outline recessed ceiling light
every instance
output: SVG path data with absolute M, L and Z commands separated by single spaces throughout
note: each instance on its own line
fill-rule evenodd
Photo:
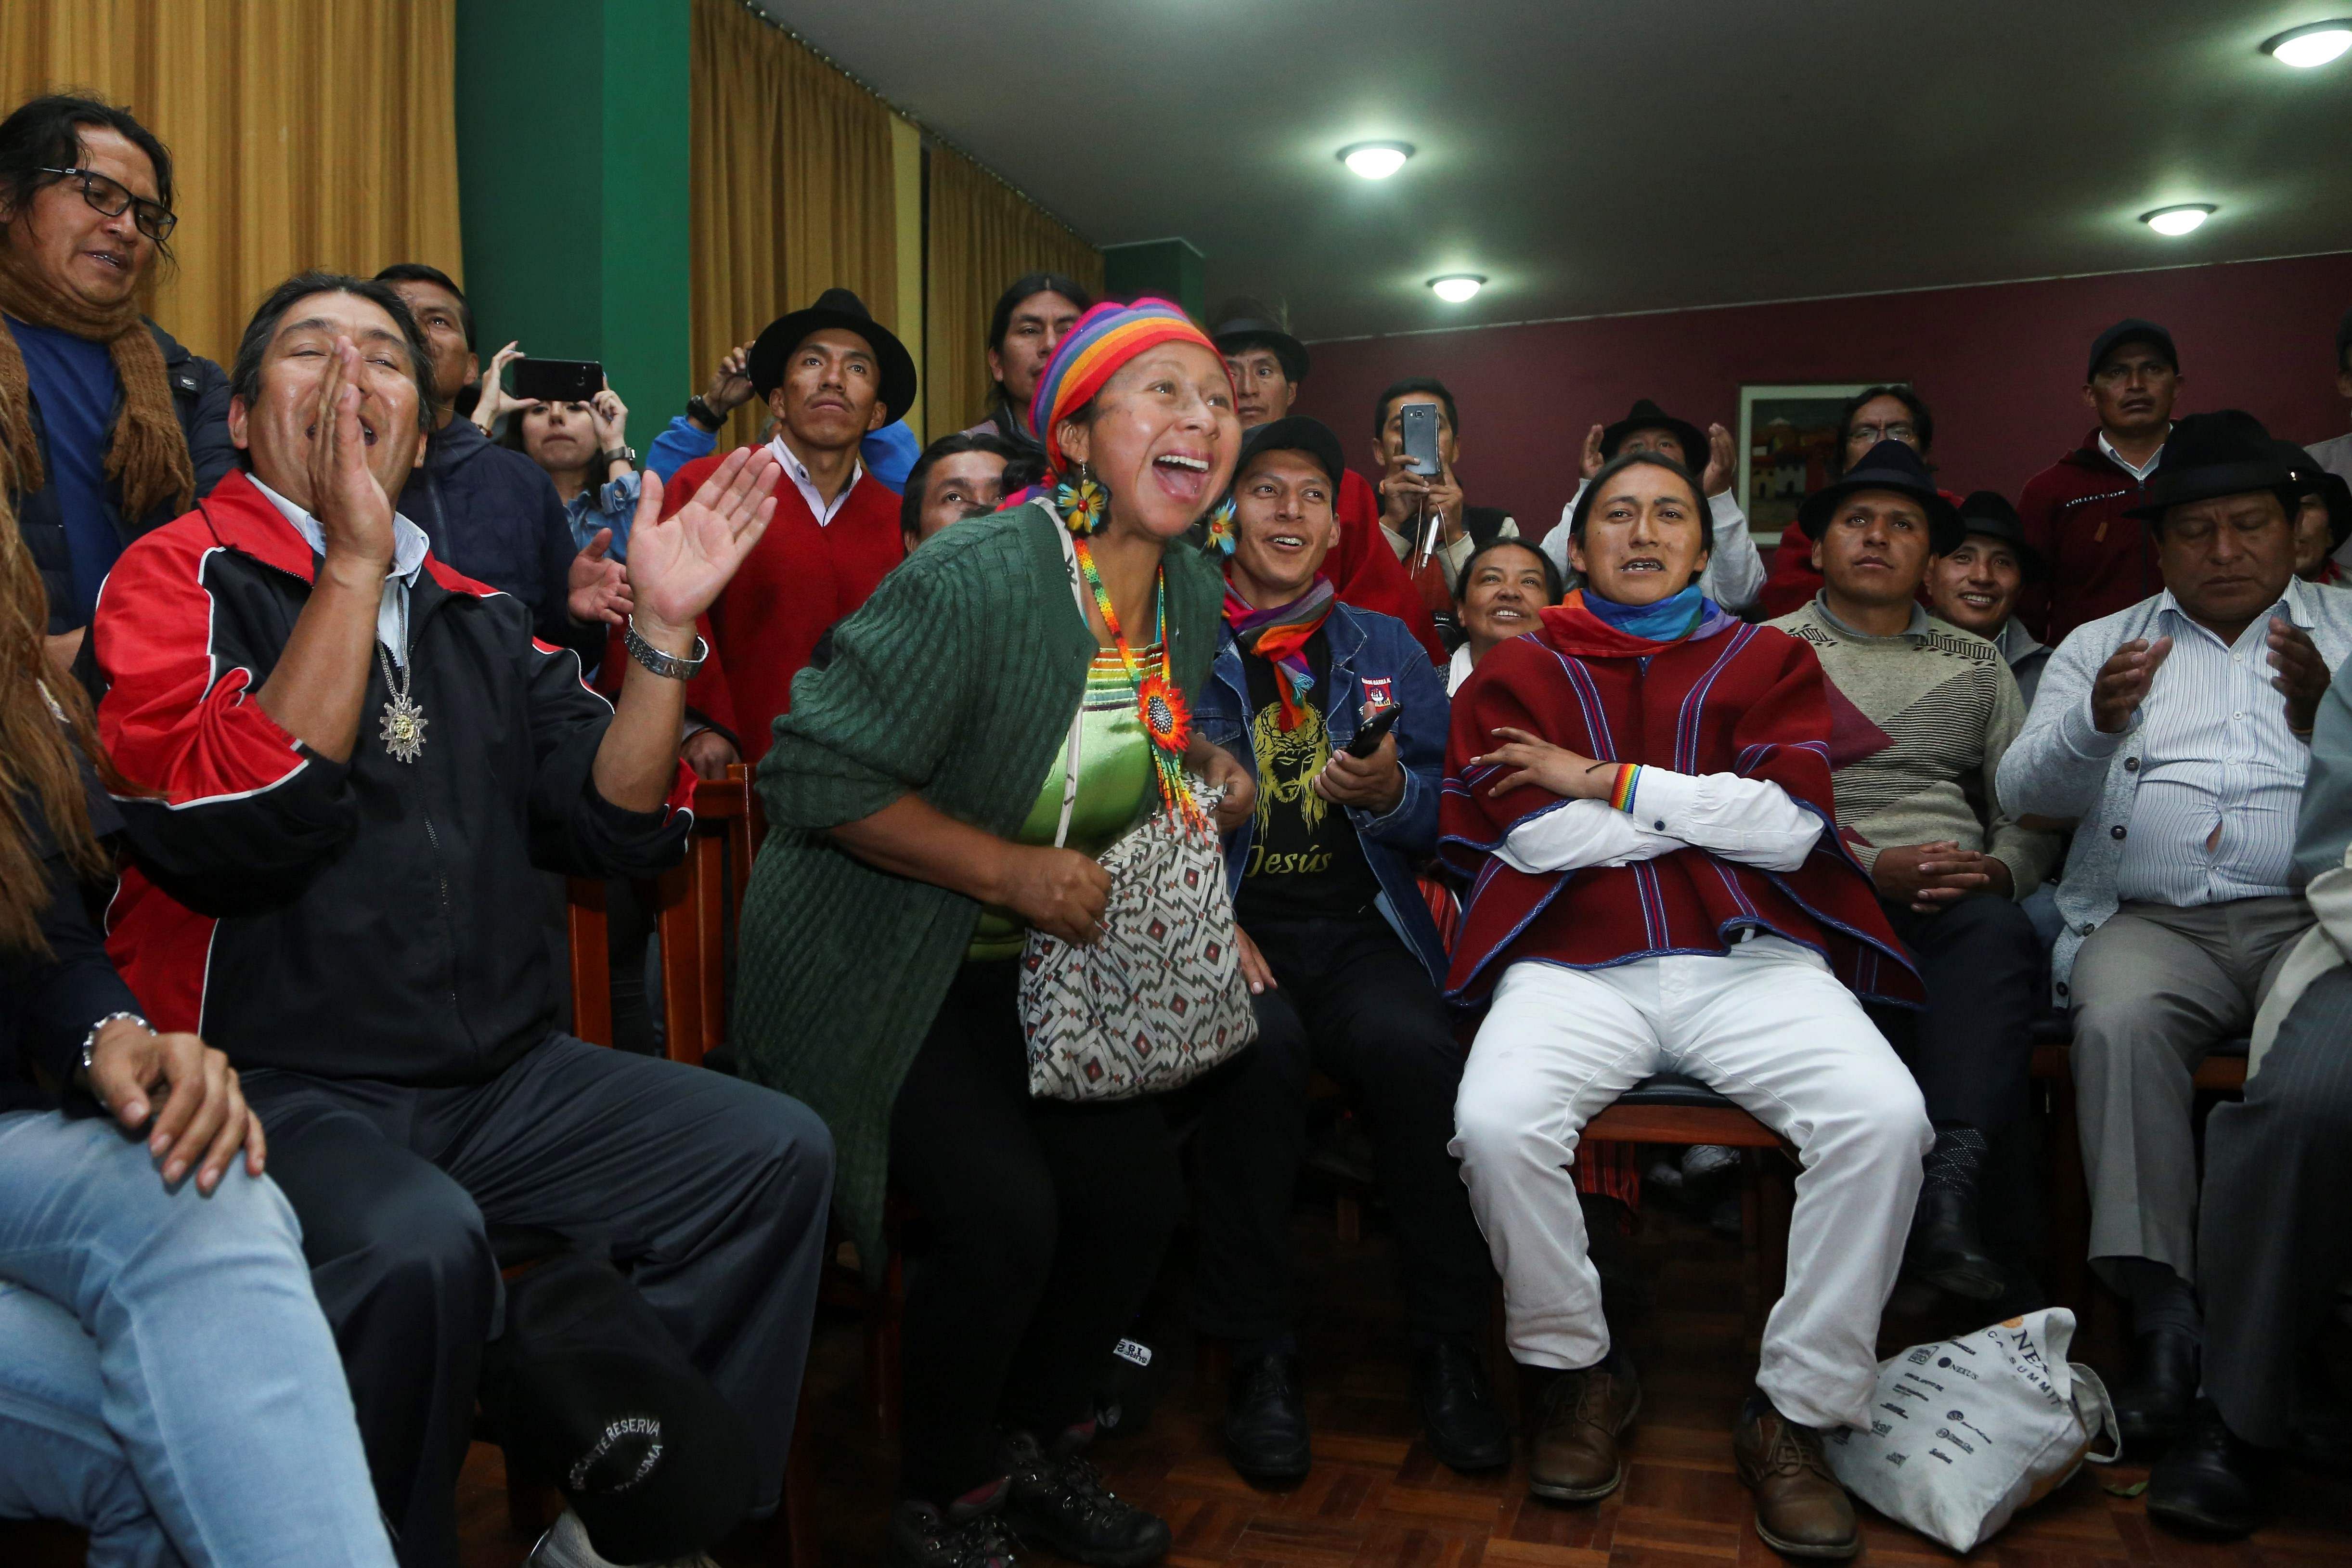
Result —
M 2352 47 L 2352 19 L 2337 19 L 2306 25 L 2282 33 L 2263 42 L 2263 50 L 2284 64 L 2299 68 L 2311 68 L 2332 62 Z
M 1431 279 L 1427 286 L 1442 300 L 1450 303 L 1463 303 L 1475 296 L 1486 281 L 1485 276 L 1473 274 L 1452 274 Z
M 1369 142 L 1350 145 L 1340 150 L 1338 156 L 1354 174 L 1370 180 L 1385 179 L 1396 174 L 1415 152 L 1411 144 L 1400 142 Z
M 2157 233 L 2170 237 L 2185 236 L 2200 227 L 2217 209 L 2211 204 L 2182 204 L 2157 209 L 2141 215 L 2140 220 Z

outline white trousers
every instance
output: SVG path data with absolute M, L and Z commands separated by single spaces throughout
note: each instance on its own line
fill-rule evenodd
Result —
M 1457 1095 L 1454 1144 L 1475 1211 L 1505 1285 L 1508 1346 L 1523 1364 L 1579 1369 L 1602 1359 L 1610 1344 L 1570 1169 L 1582 1127 L 1626 1089 L 1656 1073 L 1675 1072 L 1707 1084 L 1797 1146 L 1803 1169 L 1796 1183 L 1785 1296 L 1773 1307 L 1762 1336 L 1758 1384 L 1787 1418 L 1819 1427 L 1866 1425 L 1880 1314 L 1896 1279 L 1933 1131 L 1913 1077 L 1852 995 L 1811 952 L 1777 937 L 1759 936 L 1721 955 L 1659 956 L 1592 971 L 1522 961 L 1506 970 L 1473 1048 Z

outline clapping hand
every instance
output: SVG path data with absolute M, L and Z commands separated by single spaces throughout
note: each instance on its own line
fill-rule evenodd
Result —
M 2306 632 L 2286 620 L 2273 618 L 2268 629 L 2269 663 L 2279 672 L 2271 684 L 2284 696 L 2288 727 L 2297 734 L 2307 735 L 2315 724 L 2318 704 L 2330 685 L 2330 671 Z
M 2172 639 L 2168 637 L 2153 640 L 2136 639 L 2124 643 L 2106 661 L 2095 678 L 2091 698 L 2093 722 L 2102 733 L 2119 734 L 2128 728 L 2131 715 L 2147 697 L 2156 673 L 2172 649 Z
M 318 393 L 307 463 L 312 510 L 320 523 L 329 566 L 346 563 L 357 570 L 371 591 L 377 591 L 394 556 L 394 502 L 367 462 L 370 431 L 363 426 L 359 352 L 352 339 L 339 335 Z
M 728 456 L 685 506 L 667 518 L 660 516 L 663 484 L 657 475 L 646 473 L 630 536 L 629 582 L 637 616 L 663 628 L 690 635 L 697 618 L 709 606 L 763 534 L 775 510 L 774 490 L 782 471 L 772 451 L 740 447 Z
M 1738 455 L 1733 437 L 1720 423 L 1710 425 L 1707 433 L 1708 444 L 1701 487 L 1706 497 L 1711 498 L 1727 491 L 1734 482 L 1738 470 Z
M 614 531 L 603 527 L 573 559 L 570 572 L 567 607 L 572 620 L 585 625 L 601 621 L 608 625 L 620 625 L 633 610 L 633 599 L 626 573 L 622 563 L 607 557 Z

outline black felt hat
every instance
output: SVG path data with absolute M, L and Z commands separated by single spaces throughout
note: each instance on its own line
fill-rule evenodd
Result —
M 1228 301 L 1210 335 L 1221 353 L 1234 354 L 1257 345 L 1270 348 L 1282 364 L 1286 378 L 1294 384 L 1305 381 L 1311 364 L 1307 346 L 1280 325 L 1261 303 L 1248 299 Z
M 2268 431 L 2256 417 L 2242 410 L 2230 409 L 2190 415 L 2173 424 L 2141 503 L 2126 510 L 2126 515 L 2154 521 L 2170 507 L 2255 491 L 2281 491 L 2291 485 L 2292 474 Z
M 2299 495 L 2320 495 L 2328 512 L 2332 552 L 2352 537 L 2352 487 L 2341 477 L 2324 468 L 2306 449 L 2291 442 L 2280 440 L 2274 442 L 2274 453 L 2289 470 L 2291 483 Z
M 1267 451 L 1294 450 L 1307 454 L 1324 470 L 1335 488 L 1341 483 L 1345 467 L 1341 444 L 1336 435 L 1320 421 L 1305 416 L 1292 416 L 1251 427 L 1244 433 L 1242 450 L 1234 469 L 1235 481 L 1255 458 Z
M 1881 440 L 1838 479 L 1806 497 L 1797 515 L 1801 531 L 1809 539 L 1821 539 L 1836 507 L 1848 496 L 1864 490 L 1886 490 L 1906 495 L 1920 502 L 1930 522 L 1930 551 L 1940 555 L 1957 548 L 1966 535 L 1960 512 L 1939 493 L 1917 450 L 1902 441 Z
M 864 338 L 876 355 L 880 382 L 880 398 L 887 412 L 887 423 L 896 423 L 913 407 L 919 381 L 912 355 L 896 336 L 875 321 L 858 296 L 845 288 L 824 289 L 813 306 L 782 316 L 762 330 L 753 344 L 745 367 L 755 395 L 763 399 L 784 380 L 784 366 L 789 356 L 814 332 L 833 328 L 846 331 Z
M 1695 476 L 1702 476 L 1708 463 L 1709 445 L 1706 435 L 1691 423 L 1668 415 L 1654 402 L 1645 398 L 1638 400 L 1625 417 L 1603 428 L 1600 446 L 1604 459 L 1614 458 L 1622 442 L 1638 430 L 1659 429 L 1674 435 L 1683 448 L 1683 461 Z
M 2085 380 L 2095 379 L 2103 362 L 2116 348 L 2129 342 L 2144 342 L 2158 349 L 2177 374 L 2179 368 L 2178 352 L 2170 333 L 2161 326 L 2143 319 L 2130 318 L 2117 322 L 2100 333 L 2093 344 Z
M 2014 507 L 1999 491 L 1985 489 L 1973 492 L 1964 499 L 1957 510 L 1963 527 L 1963 537 L 1979 534 L 1993 538 L 2009 546 L 2017 555 L 2028 576 L 2039 575 L 2043 566 L 2039 553 L 2026 540 L 2022 521 Z

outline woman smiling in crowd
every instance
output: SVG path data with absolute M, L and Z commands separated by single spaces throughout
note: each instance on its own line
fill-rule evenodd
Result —
M 1456 608 L 1467 640 L 1454 652 L 1447 672 L 1448 696 L 1459 690 L 1475 666 L 1495 645 L 1534 629 L 1541 608 L 1559 604 L 1563 589 L 1556 566 L 1538 549 L 1524 541 L 1497 539 L 1476 551 L 1466 560 L 1457 584 Z

